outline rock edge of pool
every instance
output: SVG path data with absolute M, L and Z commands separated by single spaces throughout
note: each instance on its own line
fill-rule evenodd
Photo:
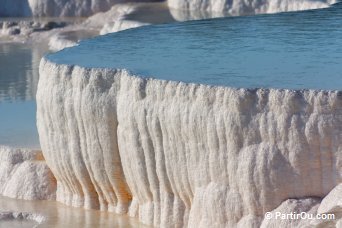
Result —
M 127 70 L 133 75 L 144 78 L 150 78 L 170 81 L 217 86 L 254 89 L 256 88 L 302 90 L 308 89 L 332 91 L 341 91 L 342 85 L 341 78 L 342 44 L 342 31 L 338 22 L 342 19 L 341 2 L 328 8 L 298 12 L 291 12 L 250 16 L 231 17 L 210 19 L 146 26 L 109 34 L 80 42 L 78 46 L 66 49 L 46 56 L 46 60 L 59 64 L 63 64 L 72 66 L 76 65 L 87 68 L 102 69 L 114 69 Z M 316 29 L 319 21 L 320 27 Z
M 314 215 L 318 213 L 335 214 L 335 219 L 325 220 L 320 219 L 287 221 L 288 224 L 305 225 L 337 225 L 341 215 L 336 211 L 337 202 L 334 197 L 341 194 L 342 114 L 342 102 L 341 91 L 271 89 L 241 89 L 145 78 L 125 70 L 105 68 L 89 68 L 57 64 L 45 58 L 40 63 L 40 78 L 37 95 L 37 123 L 41 145 L 45 158 L 57 180 L 57 201 L 73 206 L 110 211 L 139 218 L 142 223 L 155 226 L 206 227 L 210 226 L 241 227 L 265 227 L 279 225 L 280 220 L 264 218 L 267 211 L 274 215 L 277 211 L 286 214 L 296 210 Z

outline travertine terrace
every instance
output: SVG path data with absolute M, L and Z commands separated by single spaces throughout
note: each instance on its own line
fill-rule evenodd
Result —
M 43 58 L 40 67 L 40 78 L 37 96 L 37 121 L 42 149 L 48 164 L 57 179 L 57 200 L 69 205 L 125 213 L 139 218 L 142 223 L 164 227 L 275 227 L 284 221 L 264 221 L 264 214 L 273 210 L 288 211 L 297 210 L 315 213 L 321 208 L 325 214 L 332 208 L 341 208 L 340 202 L 323 198 L 333 190 L 332 195 L 341 196 L 340 188 L 342 169 L 342 92 L 338 91 L 263 89 L 243 89 L 176 82 L 138 77 L 124 70 L 87 68 L 57 64 Z M 319 224 L 325 221 L 305 220 L 301 225 Z M 321 200 L 326 204 L 320 208 Z
M 201 13 L 210 13 L 220 15 L 218 14 L 223 13 L 228 14 L 236 16 L 249 14 L 272 13 L 291 11 L 296 11 L 312 9 L 324 8 L 336 2 L 335 0 L 322 0 L 318 1 L 306 0 L 284 0 L 280 1 L 274 0 L 269 0 L 265 1 L 261 0 L 249 0 L 245 1 L 235 0 L 168 0 L 168 4 L 170 8 L 182 10 L 183 12 L 195 15 Z

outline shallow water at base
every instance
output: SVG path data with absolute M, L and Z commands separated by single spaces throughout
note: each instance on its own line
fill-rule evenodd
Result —
M 39 224 L 33 221 L 27 220 L 16 219 L 14 220 L 0 220 L 0 228 L 30 228 L 34 227 Z
M 10 198 L 0 196 L 0 212 L 3 211 L 26 212 L 41 215 L 46 218 L 44 222 L 36 227 L 45 227 L 64 228 L 68 227 L 77 228 L 111 227 L 122 228 L 127 228 L 131 227 L 140 228 L 138 227 L 144 228 L 149 227 L 139 223 L 136 219 L 123 215 L 119 215 L 112 213 L 96 211 L 97 210 L 84 210 L 84 209 L 68 207 L 59 203 L 51 201 L 30 201 L 10 199 Z M 21 221 L 12 221 L 12 224 L 18 225 Z M 0 219 L 0 227 L 4 224 Z M 9 220 L 4 222 L 8 224 Z
M 39 63 L 41 58 L 46 51 L 46 47 L 36 47 L 20 44 L 0 44 L 0 145 L 6 145 L 16 147 L 39 148 L 39 144 L 38 135 L 36 127 L 36 106 L 35 97 L 39 78 L 38 69 Z
M 330 8 L 306 11 L 242 17 L 224 18 L 143 27 L 111 34 L 82 42 L 79 46 L 49 55 L 48 59 L 56 63 L 91 67 L 127 69 L 140 76 L 151 77 L 168 80 L 237 87 L 260 88 L 315 89 L 342 90 L 342 3 L 338 3 Z

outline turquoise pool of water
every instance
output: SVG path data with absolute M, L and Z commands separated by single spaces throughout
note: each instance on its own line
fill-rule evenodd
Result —
M 86 67 L 112 68 L 127 69 L 136 74 L 142 76 L 178 81 L 237 87 L 264 88 L 313 89 L 342 90 L 342 4 L 338 3 L 329 8 L 309 11 L 240 17 L 222 18 L 151 26 L 119 32 L 84 41 L 77 47 L 71 48 L 46 56 L 49 60 L 62 64 L 78 65 Z

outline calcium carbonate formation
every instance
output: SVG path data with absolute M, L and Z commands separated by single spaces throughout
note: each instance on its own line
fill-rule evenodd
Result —
M 123 70 L 107 69 L 91 69 L 75 66 L 59 65 L 43 58 L 40 67 L 40 77 L 37 96 L 37 122 L 41 145 L 46 160 L 57 180 L 57 200 L 71 206 L 112 211 L 138 217 L 142 223 L 161 227 L 272 227 L 309 226 L 329 224 L 335 226 L 341 225 L 342 139 L 342 91 L 330 91 L 265 89 L 237 89 L 142 78 Z M 333 220 L 267 220 L 265 213 L 289 213 L 294 211 L 311 213 L 335 213 L 337 217 Z
M 38 223 L 34 226 L 32 227 L 36 228 L 38 224 L 42 224 L 46 219 L 43 215 L 31 213 L 23 212 L 16 212 L 8 211 L 6 212 L 0 212 L 0 223 L 5 222 L 7 222 L 11 220 L 15 220 L 20 221 L 20 225 L 25 225 L 21 222 L 30 221 Z
M 171 9 L 176 9 L 180 11 L 172 11 L 173 15 L 183 21 L 186 18 L 197 18 L 202 15 L 208 16 L 208 13 L 215 17 L 216 16 L 221 16 L 225 14 L 229 14 L 235 16 L 250 14 L 271 13 L 293 11 L 307 10 L 312 9 L 325 8 L 332 4 L 336 2 L 335 0 L 244 0 L 246 1 L 240 0 L 168 0 L 168 4 Z
M 0 17 L 15 17 L 36 16 L 53 17 L 68 16 L 66 17 L 75 16 L 89 16 L 96 13 L 106 11 L 110 9 L 114 4 L 126 2 L 130 2 L 130 0 L 100 0 L 102 1 L 94 0 L 2 0 L 0 10 Z M 135 1 L 139 3 L 139 0 Z
M 12 198 L 28 200 L 55 200 L 56 185 L 56 181 L 48 166 L 46 164 L 41 151 L 28 150 L 22 149 L 15 149 L 3 146 L 0 146 L 0 195 L 6 196 Z
M 205 12 L 220 13 L 224 12 L 233 15 L 239 15 L 261 13 L 271 13 L 287 11 L 293 11 L 322 8 L 327 7 L 331 4 L 337 2 L 334 0 L 260 0 L 185 0 L 166 0 L 169 6 L 174 9 L 190 11 L 197 13 L 203 11 Z M 88 16 L 99 12 L 103 12 L 108 10 L 115 4 L 127 2 L 141 2 L 144 0 L 104 0 L 100 1 L 96 0 L 2 0 L 0 10 L 0 17 L 12 17 L 43 16 L 47 17 L 74 16 Z

